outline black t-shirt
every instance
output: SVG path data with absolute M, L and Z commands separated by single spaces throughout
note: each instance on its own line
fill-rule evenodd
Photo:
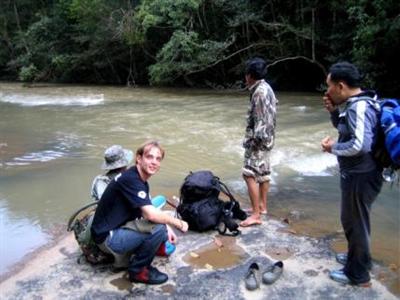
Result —
M 143 217 L 142 216 L 141 207 L 147 205 L 151 205 L 151 201 L 149 195 L 149 184 L 141 179 L 135 165 L 121 174 L 116 176 L 107 187 L 99 201 L 91 228 L 91 232 L 94 240 L 98 244 L 103 242 L 110 231 L 119 227 L 128 221 Z

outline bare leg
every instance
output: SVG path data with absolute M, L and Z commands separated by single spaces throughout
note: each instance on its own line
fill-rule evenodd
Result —
M 243 176 L 245 181 L 246 182 L 253 210 L 251 215 L 245 220 L 240 223 L 240 226 L 249 226 L 259 224 L 261 224 L 260 211 L 260 205 L 259 201 L 260 197 L 259 192 L 259 188 L 257 183 L 254 177 Z
M 259 194 L 260 198 L 259 202 L 260 212 L 262 214 L 267 214 L 268 210 L 267 203 L 267 199 L 269 188 L 269 181 L 266 181 L 259 184 Z

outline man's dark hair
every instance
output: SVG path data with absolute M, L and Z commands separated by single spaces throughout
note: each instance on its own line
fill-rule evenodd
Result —
M 348 62 L 339 62 L 337 63 L 332 65 L 329 70 L 330 78 L 332 81 L 337 82 L 342 81 L 346 83 L 349 87 L 356 88 L 361 86 L 362 76 L 360 72 L 356 66 Z
M 266 62 L 262 58 L 256 57 L 247 61 L 246 64 L 245 75 L 250 75 L 253 79 L 258 80 L 264 78 L 266 74 Z

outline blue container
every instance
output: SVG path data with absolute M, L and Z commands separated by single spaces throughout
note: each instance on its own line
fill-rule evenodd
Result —
M 165 206 L 165 205 L 167 201 L 166 202 L 166 197 L 162 195 L 157 195 L 157 196 L 151 199 L 152 205 L 157 208 L 160 209 Z

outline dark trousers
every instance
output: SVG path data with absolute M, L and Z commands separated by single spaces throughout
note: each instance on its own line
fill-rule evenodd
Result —
M 130 259 L 128 270 L 132 273 L 139 273 L 143 267 L 149 267 L 154 259 L 155 255 L 161 244 L 168 240 L 167 227 L 163 224 L 157 224 L 150 233 L 144 233 L 135 231 L 130 229 L 120 228 L 113 230 L 112 237 L 106 239 L 107 247 L 117 254 L 133 253 L 131 260 Z
M 371 266 L 370 243 L 370 212 L 371 206 L 381 189 L 383 181 L 381 171 L 376 170 L 366 173 L 351 174 L 346 172 L 341 172 L 341 189 L 342 193 L 341 212 L 341 221 L 348 244 L 348 259 L 344 268 L 344 272 L 354 284 L 359 284 L 367 282 L 370 280 L 369 270 Z

